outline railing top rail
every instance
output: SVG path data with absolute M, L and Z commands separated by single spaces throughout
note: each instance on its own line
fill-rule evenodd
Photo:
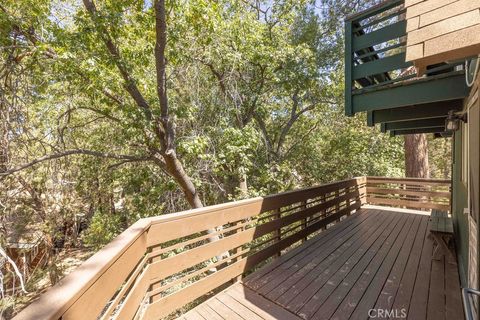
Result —
M 166 214 L 144 219 L 149 221 L 149 226 L 160 223 L 168 222 L 181 219 L 184 219 L 199 215 L 223 210 L 242 206 L 258 202 L 267 201 L 277 199 L 284 197 L 297 195 L 312 191 L 319 191 L 326 190 L 326 193 L 330 189 L 341 184 L 344 184 L 354 180 L 361 182 L 366 177 L 356 177 L 352 178 L 316 186 L 292 190 L 270 195 L 229 202 L 220 204 L 203 207 L 204 208 L 191 209 L 175 213 Z M 264 211 L 269 211 L 266 207 Z
M 380 3 L 376 5 L 362 11 L 350 14 L 346 16 L 345 20 L 354 22 L 369 18 L 381 12 L 385 11 L 401 4 L 404 3 L 404 0 L 387 0 L 385 1 Z
M 367 176 L 367 181 L 370 180 L 388 180 L 397 182 L 398 181 L 422 182 L 429 183 L 429 182 L 440 183 L 450 184 L 452 180 L 448 179 L 444 179 L 424 178 L 419 178 L 399 177 L 391 177 L 371 176 Z

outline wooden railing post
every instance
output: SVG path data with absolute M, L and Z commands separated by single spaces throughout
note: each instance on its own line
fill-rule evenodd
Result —
M 241 281 L 243 274 L 239 274 L 236 278 L 233 279 L 233 283 Z M 240 228 L 236 229 L 235 233 L 239 233 L 245 230 L 245 228 L 243 227 L 238 227 Z M 234 258 L 232 262 L 233 263 L 237 262 L 238 261 L 243 257 L 239 256 L 235 258 Z M 238 254 L 239 250 L 238 248 L 236 248 L 232 251 L 233 255 Z M 234 225 L 238 226 L 242 224 L 242 221 L 239 221 Z M 241 251 L 241 245 L 240 247 L 240 251 Z
M 368 203 L 368 195 L 369 197 L 368 190 L 368 177 L 364 177 L 362 180 L 363 185 L 357 189 L 361 195 L 363 190 L 364 196 L 360 195 L 360 201 L 361 205 Z
M 346 206 L 347 208 L 350 207 L 351 201 L 350 197 L 349 199 L 348 197 L 346 200 Z M 351 189 L 350 187 L 345 189 L 346 194 L 350 193 L 351 192 L 350 188 Z M 348 210 L 347 216 L 350 216 L 351 214 L 351 210 Z
M 338 202 L 336 202 L 335 207 L 335 213 L 339 211 L 340 209 L 340 203 Z M 334 194 L 335 194 L 335 199 L 338 199 L 339 198 L 339 194 L 340 194 L 339 190 L 336 190 Z M 339 218 L 335 221 L 338 222 L 340 221 L 340 218 Z
M 307 228 L 308 224 L 308 217 L 304 219 L 302 219 L 302 230 Z M 307 201 L 305 200 L 306 201 L 302 201 L 301 210 L 306 210 L 307 208 Z M 304 239 L 303 237 L 302 243 L 308 240 L 306 235 Z
M 326 209 L 325 209 L 320 212 L 320 216 L 321 218 L 319 219 L 324 219 L 326 216 Z M 321 203 L 325 203 L 326 199 L 326 197 L 324 193 L 320 198 Z M 327 228 L 327 226 L 325 226 L 320 229 L 322 230 L 326 230 Z
M 276 243 L 280 241 L 281 239 L 281 228 L 274 230 L 274 235 L 275 239 L 274 243 Z M 275 209 L 274 211 L 274 215 L 275 219 L 280 219 L 281 217 L 281 213 L 280 209 Z M 281 256 L 281 250 L 276 253 L 277 258 Z

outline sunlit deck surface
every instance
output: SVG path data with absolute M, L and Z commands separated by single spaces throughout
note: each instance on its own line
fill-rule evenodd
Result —
M 377 309 L 369 315 L 373 318 L 378 315 L 379 309 L 391 311 L 392 318 L 425 319 L 464 319 L 457 266 L 454 261 L 432 260 L 433 242 L 429 235 L 429 216 L 427 212 L 380 207 L 365 207 L 345 219 L 245 278 L 240 282 L 219 293 L 182 316 L 182 319 L 368 319 L 370 309 Z

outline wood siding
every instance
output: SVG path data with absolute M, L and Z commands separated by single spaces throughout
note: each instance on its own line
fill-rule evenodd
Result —
M 454 133 L 453 146 L 452 195 L 452 213 L 454 224 L 454 231 L 459 265 L 459 270 L 463 286 L 468 287 L 469 255 L 469 222 L 468 215 L 463 210 L 469 206 L 468 201 L 468 187 L 463 177 L 465 169 L 463 167 L 466 162 L 464 158 L 466 155 L 463 151 L 466 147 L 463 142 L 468 140 L 463 136 L 465 132 L 459 130 Z M 470 116 L 468 120 L 468 125 L 472 128 L 475 124 L 477 127 L 477 142 L 478 140 L 478 114 L 480 106 L 480 102 L 478 98 L 479 92 L 479 84 L 480 78 L 477 76 L 468 98 L 464 100 L 463 113 L 470 109 Z M 476 171 L 474 167 L 476 177 L 472 177 L 471 183 L 476 184 L 470 189 L 472 204 L 472 208 L 478 208 L 478 203 L 480 196 L 478 186 L 480 178 L 478 175 L 478 164 L 479 147 L 478 143 L 474 143 L 470 151 L 470 166 L 476 166 Z M 472 111 L 477 114 L 471 113 Z

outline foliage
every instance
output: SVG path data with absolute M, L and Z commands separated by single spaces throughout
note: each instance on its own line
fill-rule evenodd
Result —
M 2 241 L 11 236 L 12 229 L 20 230 L 29 224 L 38 224 L 53 245 L 60 237 L 68 245 L 76 245 L 77 214 L 84 214 L 87 229 L 82 231 L 81 244 L 98 249 L 139 218 L 184 210 L 191 206 L 179 181 L 164 164 L 165 154 L 156 129 L 164 119 L 157 92 L 155 46 L 155 12 L 152 1 L 96 0 L 97 14 L 90 14 L 80 2 L 71 0 L 5 0 L 0 6 L 0 207 L 3 230 Z M 401 138 L 392 138 L 366 126 L 364 116 L 346 118 L 343 114 L 343 38 L 341 21 L 345 15 L 377 1 L 300 1 L 182 0 L 167 2 L 167 85 L 170 123 L 174 132 L 172 149 L 204 205 L 277 192 L 360 175 L 379 175 L 398 176 L 403 174 L 403 146 Z M 153 122 L 126 89 L 135 84 L 151 109 Z M 72 150 L 76 153 L 41 162 L 8 175 L 2 173 L 46 156 Z M 442 153 L 433 155 L 435 172 L 444 172 L 448 166 Z M 105 44 L 106 34 L 111 38 L 119 57 L 112 55 Z M 127 82 L 122 72 L 128 73 L 130 77 Z
M 117 235 L 121 232 L 122 221 L 122 217 L 119 215 L 114 215 L 98 211 L 97 210 L 94 214 L 91 220 L 89 227 L 83 235 L 83 240 L 84 244 L 88 247 L 92 247 L 97 250 L 109 242 Z

